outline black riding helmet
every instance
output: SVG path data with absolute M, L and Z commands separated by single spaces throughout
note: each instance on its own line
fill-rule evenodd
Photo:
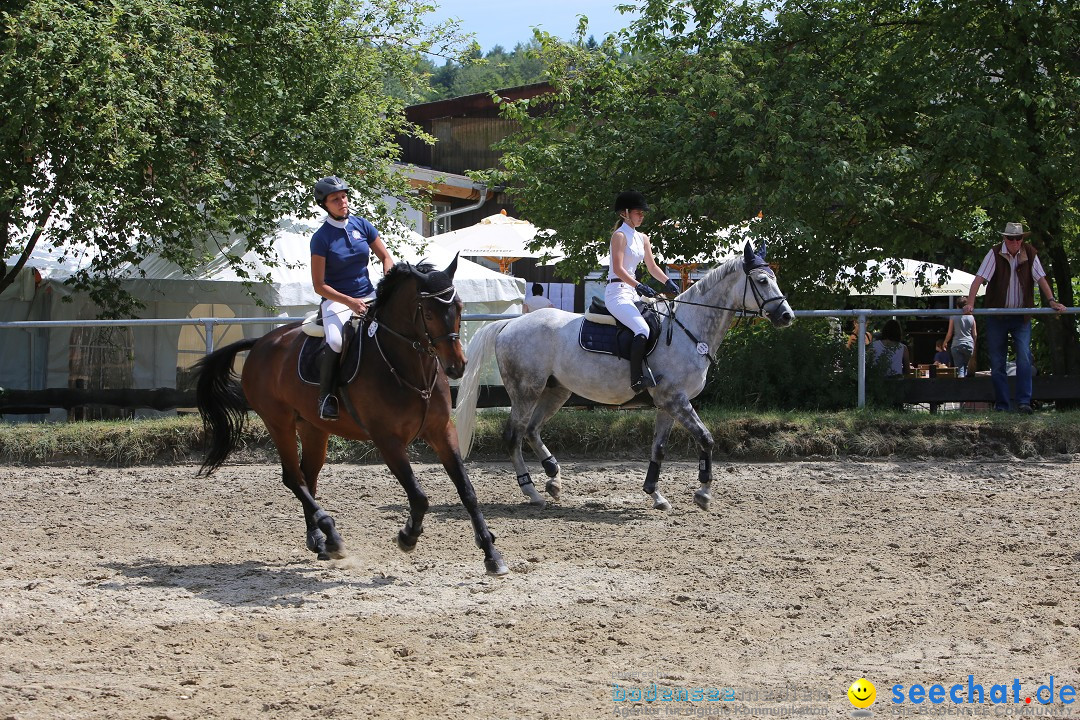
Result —
M 650 209 L 643 194 L 635 190 L 630 190 L 619 193 L 615 202 L 615 211 L 619 212 L 636 209 L 644 211 L 649 211 Z
M 331 194 L 342 191 L 348 191 L 350 188 L 348 184 L 336 176 L 327 176 L 317 181 L 314 187 L 314 195 L 317 204 L 325 210 L 325 199 Z

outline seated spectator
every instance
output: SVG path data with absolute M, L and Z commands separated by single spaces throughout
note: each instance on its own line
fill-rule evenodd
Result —
M 880 339 L 874 341 L 870 346 L 870 356 L 871 362 L 882 365 L 886 376 L 901 376 L 911 368 L 910 357 L 908 347 L 901 342 L 902 332 L 899 322 L 895 319 L 890 319 L 885 325 L 882 330 Z
M 952 366 L 952 355 L 946 348 L 944 340 L 938 340 L 935 344 L 936 353 L 933 358 L 933 363 L 939 367 L 944 368 Z

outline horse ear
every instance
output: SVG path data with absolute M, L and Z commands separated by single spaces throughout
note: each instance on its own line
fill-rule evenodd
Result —
M 762 260 L 766 260 L 767 246 L 767 240 L 763 238 L 761 248 L 758 254 Z
M 460 253 L 456 253 L 454 258 L 450 265 L 444 271 L 452 281 L 456 271 L 458 260 Z
M 753 262 L 755 254 L 751 244 L 749 240 L 745 242 L 744 251 L 744 262 L 749 264 Z

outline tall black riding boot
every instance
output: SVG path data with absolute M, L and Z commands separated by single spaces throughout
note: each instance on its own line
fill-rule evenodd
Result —
M 648 338 L 636 334 L 632 341 L 630 352 L 631 380 L 631 389 L 636 393 L 640 393 L 647 387 L 655 387 L 658 382 L 662 380 L 662 376 L 653 376 L 650 370 L 647 375 L 643 367 L 643 361 Z
M 323 350 L 320 360 L 320 392 L 318 405 L 320 418 L 324 420 L 338 420 L 338 400 L 335 393 L 337 388 L 337 378 L 340 359 L 340 353 L 334 351 L 327 345 Z

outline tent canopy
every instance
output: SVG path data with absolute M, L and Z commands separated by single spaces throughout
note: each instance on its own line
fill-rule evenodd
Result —
M 553 248 L 547 247 L 532 251 L 528 246 L 539 230 L 532 223 L 500 213 L 485 218 L 474 225 L 434 236 L 428 239 L 434 244 L 465 256 L 481 256 L 498 263 L 504 273 L 511 262 L 522 258 L 540 258 L 546 260 L 561 258 L 564 254 Z
M 266 303 L 283 309 L 316 305 L 320 300 L 312 288 L 310 270 L 310 238 L 321 224 L 320 220 L 289 217 L 279 221 L 280 229 L 273 242 L 273 249 L 281 262 L 275 266 L 266 263 L 254 253 L 246 253 L 246 240 L 234 237 L 231 245 L 217 252 L 211 260 L 191 274 L 186 274 L 175 264 L 156 255 L 147 258 L 129 273 L 129 290 L 142 299 L 188 296 L 200 303 L 253 304 L 243 279 L 225 258 L 224 252 L 241 255 L 254 267 L 252 292 Z M 465 303 L 519 303 L 524 296 L 524 281 L 506 276 L 460 258 L 454 283 Z M 453 261 L 454 253 L 434 246 L 423 247 L 427 240 L 409 229 L 382 235 L 396 261 L 404 260 L 415 264 L 426 258 L 441 270 Z M 377 283 L 383 274 L 377 261 L 368 266 L 372 282 Z M 258 283 L 255 276 L 266 276 L 270 283 Z
M 852 268 L 845 268 L 843 275 L 848 279 L 843 282 L 843 286 L 848 287 L 850 295 L 862 295 L 894 297 L 965 297 L 976 276 L 959 270 L 949 270 L 941 265 L 902 257 L 900 261 L 902 267 L 900 276 L 894 281 L 887 266 L 888 261 L 868 261 L 868 273 L 862 277 L 869 277 L 869 272 L 879 267 L 884 276 L 877 285 L 865 292 L 851 288 L 851 278 L 861 276 Z M 929 284 L 922 288 L 917 281 L 922 276 Z M 940 281 L 941 273 L 948 271 L 944 282 Z M 981 297 L 985 292 L 985 285 L 978 290 Z

